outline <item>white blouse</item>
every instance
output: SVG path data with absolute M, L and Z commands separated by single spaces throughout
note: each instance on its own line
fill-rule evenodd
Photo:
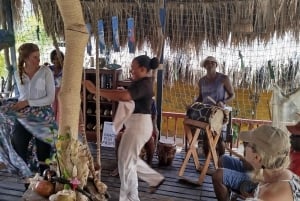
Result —
M 41 66 L 31 79 L 24 73 L 23 74 L 23 84 L 21 84 L 21 82 L 18 71 L 15 72 L 15 76 L 17 85 L 19 91 L 19 95 L 18 100 L 21 101 L 27 100 L 29 104 L 29 106 L 44 106 L 51 105 L 53 102 L 55 98 L 55 87 L 53 74 L 49 68 L 44 66 Z

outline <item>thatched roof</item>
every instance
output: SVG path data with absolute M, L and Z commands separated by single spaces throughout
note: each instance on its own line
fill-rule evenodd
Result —
M 7 12 L 10 5 L 9 1 L 11 1 L 11 8 L 14 20 L 16 26 L 18 26 L 21 20 L 22 2 L 22 0 L 1 0 L 0 3 L 0 27 L 4 28 L 2 29 L 7 29 L 7 26 L 6 21 L 10 19 L 7 19 Z
M 300 29 L 300 2 L 297 0 L 168 0 L 165 4 L 166 15 L 165 32 L 163 35 L 160 20 L 160 8 L 164 7 L 164 0 L 84 0 L 82 4 L 86 22 L 96 27 L 97 20 L 102 19 L 104 23 L 105 42 L 109 45 L 112 44 L 112 37 L 111 16 L 118 16 L 120 43 L 123 46 L 127 44 L 127 18 L 133 17 L 135 22 L 135 34 L 136 46 L 140 47 L 146 42 L 150 45 L 154 52 L 159 52 L 163 39 L 166 39 L 172 49 L 192 49 L 197 51 L 204 43 L 213 46 L 227 43 L 230 37 L 230 44 L 237 45 L 244 43 L 250 43 L 257 39 L 263 43 L 267 42 L 276 34 L 277 37 L 283 37 L 288 31 L 298 42 Z M 31 0 L 35 12 L 42 17 L 46 31 L 49 35 L 54 34 L 59 37 L 63 37 L 63 23 L 57 6 L 55 0 Z M 21 0 L 12 0 L 13 5 L 18 5 Z M 91 32 L 97 33 L 96 28 Z
M 129 16 L 135 18 L 136 38 L 138 48 L 145 42 L 149 42 L 155 53 L 160 47 L 160 42 L 164 38 L 168 40 L 172 49 L 193 48 L 197 49 L 202 46 L 204 42 L 212 46 L 216 46 L 220 43 L 226 44 L 231 34 L 231 43 L 237 45 L 240 43 L 250 43 L 255 39 L 266 42 L 276 34 L 277 37 L 282 37 L 286 32 L 290 32 L 298 41 L 300 29 L 300 2 L 296 0 L 219 0 L 169 0 L 165 2 L 166 14 L 165 34 L 163 36 L 159 17 L 160 7 L 163 7 L 162 1 L 145 0 L 141 1 L 135 0 L 98 0 L 94 1 L 82 1 L 85 18 L 87 23 L 96 24 L 97 19 L 103 19 L 105 26 L 105 39 L 107 44 L 112 44 L 111 23 L 111 16 L 118 16 L 119 21 L 120 41 L 121 45 L 127 44 L 127 28 L 126 21 Z M 42 15 L 46 30 L 49 34 L 53 31 L 59 36 L 63 36 L 63 24 L 58 9 L 54 0 L 45 1 L 43 0 L 31 0 L 34 6 Z
M 194 82 L 199 78 L 198 71 L 194 72 L 190 63 L 191 57 L 190 50 L 197 52 L 202 46 L 207 45 L 214 47 L 225 44 L 229 41 L 231 45 L 235 46 L 242 45 L 239 47 L 229 47 L 238 51 L 241 47 L 245 47 L 245 43 L 249 44 L 257 40 L 261 44 L 273 40 L 274 36 L 278 37 L 282 37 L 289 33 L 289 36 L 293 36 L 296 42 L 299 42 L 300 24 L 300 0 L 164 0 L 152 0 L 83 0 L 81 1 L 86 23 L 90 23 L 94 28 L 92 34 L 97 32 L 96 24 L 99 19 L 103 20 L 104 24 L 105 43 L 108 47 L 112 46 L 113 41 L 111 20 L 113 16 L 118 16 L 119 26 L 119 37 L 121 46 L 127 46 L 128 38 L 127 19 L 130 17 L 134 18 L 135 28 L 135 44 L 140 50 L 146 42 L 157 56 L 161 54 L 163 41 L 166 41 L 169 47 L 180 55 L 188 55 L 186 59 L 180 58 L 180 62 L 173 58 L 172 61 L 176 67 L 171 66 L 168 75 L 174 73 L 189 72 L 193 74 L 194 79 L 187 78 L 188 81 Z M 62 19 L 55 0 L 30 0 L 37 16 L 41 17 L 47 33 L 63 40 L 64 31 Z M 283 72 L 290 72 L 292 68 L 298 73 L 298 61 L 295 60 L 292 66 L 290 64 L 285 65 L 283 59 L 275 59 L 272 64 L 275 70 L 281 69 L 280 74 L 284 78 L 291 74 Z M 235 60 L 241 60 L 240 66 L 230 59 L 219 57 L 220 61 L 223 60 L 222 65 L 223 73 L 230 74 L 243 68 L 241 56 Z M 12 2 L 13 13 L 15 17 L 13 22 L 19 22 L 20 11 L 22 7 L 22 0 L 2 0 L 0 3 L 0 11 L 5 11 L 6 7 L 5 2 Z M 165 20 L 165 28 L 163 33 L 160 18 L 161 8 L 165 8 L 166 17 Z M 0 21 L 4 29 L 3 22 L 5 18 L 2 14 L 6 12 L 0 12 Z M 260 69 L 264 66 L 267 68 L 266 62 L 254 65 Z M 253 64 L 257 59 L 257 57 L 252 57 L 247 59 Z M 225 63 L 227 68 L 232 69 L 225 73 Z M 201 55 L 195 60 L 199 60 L 205 55 Z M 289 64 L 291 61 L 291 56 L 289 56 Z M 269 57 L 265 58 L 269 60 L 273 59 Z M 208 48 L 204 47 L 206 53 Z M 282 71 L 284 65 L 286 70 Z M 173 80 L 172 75 L 169 80 Z M 201 68 L 199 72 L 202 73 Z

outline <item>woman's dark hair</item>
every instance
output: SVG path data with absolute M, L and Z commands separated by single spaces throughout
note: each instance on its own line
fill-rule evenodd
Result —
M 140 67 L 144 67 L 148 70 L 147 71 L 153 70 L 157 68 L 158 68 L 159 64 L 159 60 L 155 57 L 154 56 L 151 60 L 147 55 L 141 55 L 134 58 L 134 60 L 138 63 Z
M 57 56 L 57 50 L 55 49 L 51 51 L 50 55 L 50 59 L 53 64 L 54 57 Z M 59 52 L 61 56 L 61 59 L 64 60 L 64 55 L 60 50 Z
M 24 69 L 25 59 L 27 59 L 30 55 L 30 54 L 34 52 L 39 51 L 39 47 L 36 44 L 32 43 L 23 43 L 18 49 L 19 56 L 18 59 L 18 68 L 21 84 L 25 84 L 23 82 L 23 77 Z

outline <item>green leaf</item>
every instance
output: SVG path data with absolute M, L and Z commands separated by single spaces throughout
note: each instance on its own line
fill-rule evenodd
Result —
M 70 178 L 70 174 L 68 173 L 66 169 L 63 170 L 63 176 L 62 174 L 63 178 L 68 179 Z
M 64 189 L 66 190 L 70 190 L 71 188 L 72 187 L 68 184 L 64 184 Z
M 48 165 L 52 164 L 52 160 L 48 158 L 45 160 L 46 165 L 47 164 Z
M 45 141 L 49 143 L 52 143 L 53 141 L 53 139 L 51 138 L 46 138 Z

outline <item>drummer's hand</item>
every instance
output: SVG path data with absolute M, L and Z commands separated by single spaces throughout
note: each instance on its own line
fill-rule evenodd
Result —
M 187 110 L 192 107 L 190 106 L 193 104 L 185 104 L 185 109 Z
M 217 106 L 221 107 L 222 108 L 226 107 L 225 106 L 225 105 L 222 101 L 218 101 Z
M 12 109 L 16 111 L 18 111 L 28 106 L 29 106 L 29 104 L 27 100 L 23 100 L 25 101 L 19 101 L 15 104 L 12 106 Z

